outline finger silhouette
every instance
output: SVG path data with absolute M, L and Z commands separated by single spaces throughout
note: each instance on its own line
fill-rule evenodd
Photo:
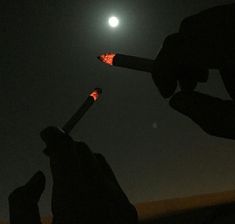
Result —
M 50 126 L 41 131 L 40 135 L 42 139 L 45 143 L 47 147 L 44 151 L 45 154 L 49 155 L 53 156 L 52 155 L 60 153 L 60 151 L 63 151 L 63 149 L 68 148 L 70 148 L 73 142 L 72 138 L 61 129 L 57 127 Z
M 208 44 L 204 40 L 192 37 L 186 37 L 179 33 L 168 36 L 165 41 L 162 48 L 156 59 L 156 62 L 152 76 L 154 82 L 158 88 L 161 94 L 164 98 L 168 98 L 173 95 L 176 89 L 178 80 L 182 90 L 192 91 L 196 86 L 198 82 L 206 82 L 208 79 L 208 68 L 213 66 L 215 58 L 210 55 L 213 54 L 213 47 Z
M 10 221 L 11 224 L 22 224 L 20 223 L 29 224 L 39 224 L 41 223 L 40 218 L 39 209 L 37 204 L 41 196 L 41 195 L 45 188 L 45 178 L 44 174 L 40 171 L 38 171 L 25 185 L 18 188 L 13 191 L 9 196 Z
M 170 105 L 176 110 L 192 119 L 196 123 L 205 131 L 209 134 L 215 136 L 228 138 L 235 139 L 235 115 L 234 117 L 235 109 L 235 105 L 233 101 L 226 100 L 222 100 L 208 95 L 196 92 L 179 92 L 172 97 L 170 101 Z
M 193 91 L 196 87 L 198 82 L 205 82 L 208 80 L 209 72 L 208 70 L 204 69 L 192 69 L 182 68 L 178 73 L 177 75 L 180 88 L 183 91 Z
M 214 7 L 197 14 L 184 19 L 180 27 L 179 32 L 168 36 L 165 40 L 156 60 L 152 77 L 155 84 L 164 98 L 168 98 L 174 94 L 178 82 L 182 91 L 192 91 L 196 86 L 198 82 L 206 82 L 208 78 L 208 69 L 220 69 L 222 75 L 228 72 L 224 65 L 226 64 L 235 58 L 235 41 L 234 43 L 235 35 L 235 16 L 234 12 L 235 8 L 235 4 L 230 4 L 228 5 Z M 224 81 L 226 85 L 230 87 L 226 87 L 228 90 L 230 95 L 235 96 L 235 94 L 231 94 L 231 79 L 234 84 L 233 76 Z

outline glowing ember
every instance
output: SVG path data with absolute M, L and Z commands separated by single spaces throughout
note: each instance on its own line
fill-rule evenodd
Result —
M 92 93 L 91 92 L 89 96 L 93 97 L 94 101 L 96 101 L 100 96 L 102 92 L 102 90 L 98 88 L 96 88 Z
M 114 53 L 108 53 L 101 55 L 97 58 L 104 63 L 111 65 L 113 65 L 113 61 L 116 54 Z

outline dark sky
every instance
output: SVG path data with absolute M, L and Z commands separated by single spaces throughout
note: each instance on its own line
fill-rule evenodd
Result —
M 1 103 L 0 122 L 1 126 L 0 137 L 0 217 L 8 218 L 7 196 L 15 188 L 21 185 L 40 169 L 47 175 L 47 187 L 40 203 L 42 215 L 50 212 L 50 195 L 51 181 L 48 160 L 42 153 L 44 145 L 39 136 L 39 131 L 49 125 L 62 126 L 65 122 L 86 98 L 89 91 L 98 86 L 104 89 L 102 99 L 88 112 L 72 133 L 73 139 L 85 141 L 93 151 L 103 153 L 110 163 L 122 186 L 132 202 L 161 199 L 203 193 L 235 189 L 235 141 L 208 136 L 192 121 L 170 108 L 167 101 L 161 97 L 149 74 L 106 66 L 97 60 L 96 56 L 107 51 L 111 51 L 150 58 L 155 58 L 166 36 L 177 31 L 183 18 L 215 5 L 234 2 L 227 0 L 130 0 L 122 1 L 114 0 L 58 1 L 52 4 L 45 0 L 39 1 L 10 1 L 4 0 L 1 4 L 1 44 L 0 95 Z M 216 71 L 211 71 L 210 83 L 199 86 L 199 90 L 224 98 L 229 97 L 225 91 L 219 75 Z M 107 19 L 112 13 L 120 17 L 120 26 L 114 30 L 107 27 Z

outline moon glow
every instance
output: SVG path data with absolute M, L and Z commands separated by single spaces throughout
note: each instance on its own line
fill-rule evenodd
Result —
M 119 25 L 119 19 L 117 17 L 113 16 L 109 18 L 108 22 L 110 27 L 115 28 Z

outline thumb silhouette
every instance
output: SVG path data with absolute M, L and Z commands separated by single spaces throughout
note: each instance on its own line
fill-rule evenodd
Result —
M 215 136 L 220 137 L 235 139 L 235 102 L 228 100 L 224 100 L 204 94 L 197 92 L 185 92 L 181 91 L 176 94 L 171 98 L 170 102 L 170 106 L 176 110 L 192 119 L 196 123 L 206 132 L 211 135 Z
M 39 209 L 37 204 L 41 196 L 41 195 L 45 188 L 45 178 L 44 174 L 40 171 L 38 171 L 26 184 L 14 190 L 9 196 L 8 201 L 9 199 L 10 219 L 10 223 L 13 224 L 39 224 L 41 223 L 40 218 Z

